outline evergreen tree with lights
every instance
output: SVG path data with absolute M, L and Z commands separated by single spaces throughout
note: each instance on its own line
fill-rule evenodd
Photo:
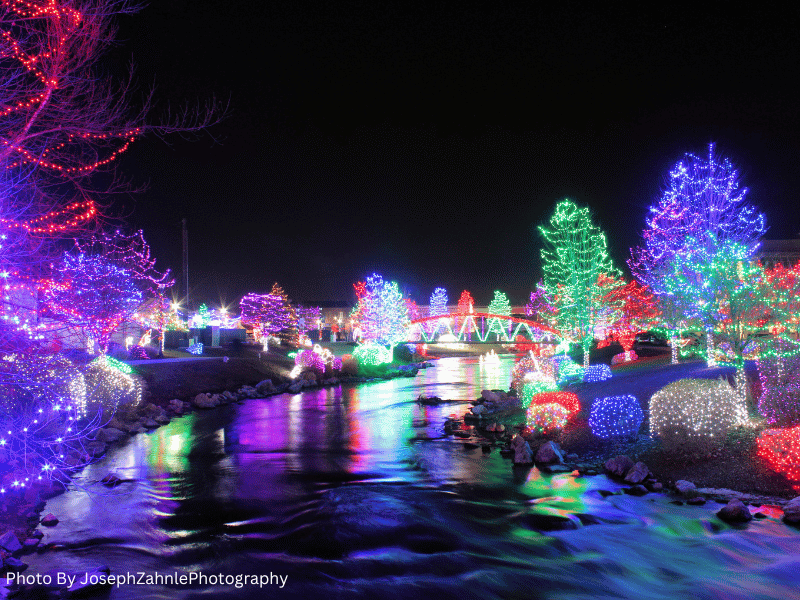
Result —
M 281 299 L 279 314 L 274 315 L 275 320 L 281 327 L 278 331 L 278 335 L 282 343 L 294 345 L 298 345 L 299 336 L 298 327 L 298 318 L 296 312 L 283 288 L 275 281 L 270 294 Z
M 458 316 L 456 322 L 456 331 L 460 331 L 469 315 L 473 314 L 475 301 L 470 292 L 466 290 L 462 291 L 462 292 L 457 305 L 457 310 Z M 465 333 L 471 341 L 471 335 L 472 329 L 471 325 L 467 325 L 467 329 Z
M 448 296 L 445 288 L 437 287 L 430 297 L 430 303 L 429 316 L 433 317 L 434 316 L 444 315 L 448 314 Z
M 489 303 L 488 312 L 491 314 L 497 315 L 510 316 L 511 312 L 511 307 L 508 299 L 505 293 L 499 291 L 495 291 L 493 300 Z M 508 340 L 507 329 L 509 321 L 502 319 L 496 319 L 491 322 L 489 333 L 494 333 Z
M 588 208 L 580 208 L 568 198 L 558 203 L 548 226 L 540 226 L 539 230 L 544 240 L 544 247 L 541 252 L 543 275 L 543 289 L 556 312 L 555 321 L 562 334 L 571 336 L 582 345 L 584 356 L 584 367 L 589 365 L 589 355 L 595 327 L 599 320 L 604 304 L 604 298 L 610 290 L 597 285 L 602 275 L 613 280 L 618 274 L 607 252 L 605 235 L 592 221 Z

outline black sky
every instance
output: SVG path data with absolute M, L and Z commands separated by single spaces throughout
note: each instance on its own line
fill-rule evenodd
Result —
M 375 271 L 397 281 L 422 305 L 436 286 L 446 287 L 453 302 L 468 288 L 479 303 L 488 303 L 495 288 L 506 291 L 514 304 L 524 302 L 538 277 L 540 240 L 534 227 L 547 221 L 557 200 L 567 197 L 590 207 L 608 236 L 612 256 L 620 268 L 643 228 L 647 207 L 656 200 L 668 170 L 687 151 L 703 152 L 711 141 L 739 167 L 751 198 L 767 215 L 770 238 L 794 237 L 800 230 L 800 144 L 797 94 L 799 9 L 769 15 L 751 6 L 737 14 L 726 5 L 706 9 L 620 4 L 460 2 L 423 6 L 408 2 L 204 2 L 160 1 L 121 22 L 122 45 L 111 56 L 121 66 L 133 57 L 143 86 L 155 80 L 161 108 L 217 98 L 230 103 L 229 116 L 206 136 L 194 141 L 149 139 L 138 142 L 121 163 L 122 172 L 149 189 L 114 206 L 133 226 L 142 228 L 161 264 L 180 272 L 180 219 L 189 219 L 192 303 L 233 304 L 247 291 L 265 292 L 278 280 L 293 300 L 351 299 L 353 282 Z

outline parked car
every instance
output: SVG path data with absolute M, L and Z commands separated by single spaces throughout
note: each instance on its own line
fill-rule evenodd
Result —
M 650 331 L 636 333 L 635 340 L 635 345 L 652 346 L 668 346 L 668 343 L 666 339 L 658 333 Z

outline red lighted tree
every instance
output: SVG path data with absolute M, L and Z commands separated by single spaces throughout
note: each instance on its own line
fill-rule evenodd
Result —
M 800 261 L 792 267 L 788 268 L 780 263 L 771 268 L 764 269 L 764 278 L 767 284 L 763 290 L 766 296 L 765 301 L 765 313 L 761 322 L 755 325 L 764 327 L 767 323 L 777 332 L 792 331 L 796 334 L 800 325 Z
M 63 197 L 65 186 L 73 187 L 73 199 L 84 197 L 87 190 L 93 189 L 88 182 L 98 171 L 107 170 L 132 142 L 149 131 L 160 133 L 198 129 L 209 124 L 213 109 L 193 117 L 184 113 L 158 125 L 145 121 L 151 99 L 148 95 L 136 110 L 132 98 L 132 75 L 121 82 L 113 80 L 102 72 L 99 60 L 113 43 L 116 34 L 115 17 L 136 12 L 139 6 L 126 0 L 0 0 L 0 40 L 2 56 L 0 68 L 0 164 L 4 169 L 26 174 L 35 182 L 37 193 L 56 198 Z
M 614 312 L 614 318 L 611 329 L 625 351 L 625 359 L 630 361 L 630 352 L 634 343 L 636 333 L 647 327 L 659 314 L 655 298 L 647 288 L 634 280 L 624 285 L 611 285 L 611 291 L 605 295 L 605 301 Z

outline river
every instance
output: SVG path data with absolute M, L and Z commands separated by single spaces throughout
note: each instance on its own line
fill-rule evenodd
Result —
M 484 388 L 507 388 L 512 361 L 504 358 L 499 365 L 480 365 L 475 359 L 448 358 L 410 378 L 304 391 L 188 414 L 150 433 L 135 436 L 83 472 L 69 491 L 48 501 L 46 509 L 61 520 L 55 528 L 41 528 L 51 549 L 25 558 L 31 573 L 84 573 L 106 564 L 115 575 L 132 573 L 129 583 L 103 592 L 108 598 L 382 598 L 565 598 L 726 598 L 797 598 L 800 567 L 800 533 L 773 518 L 755 520 L 742 529 L 727 526 L 714 517 L 715 503 L 702 507 L 674 506 L 665 495 L 650 494 L 641 498 L 615 493 L 620 487 L 603 476 L 578 479 L 566 474 L 544 475 L 536 469 L 516 470 L 496 451 L 486 455 L 442 434 L 447 415 L 465 412 L 463 403 L 423 408 L 415 402 L 419 395 L 466 400 L 476 398 Z M 199 576 L 264 575 L 263 586 L 203 580 Z M 548 515 L 572 520 L 574 530 L 537 531 Z M 190 585 L 166 580 L 137 584 L 134 579 L 177 574 L 196 578 Z M 111 471 L 126 481 L 110 490 L 96 482 Z

